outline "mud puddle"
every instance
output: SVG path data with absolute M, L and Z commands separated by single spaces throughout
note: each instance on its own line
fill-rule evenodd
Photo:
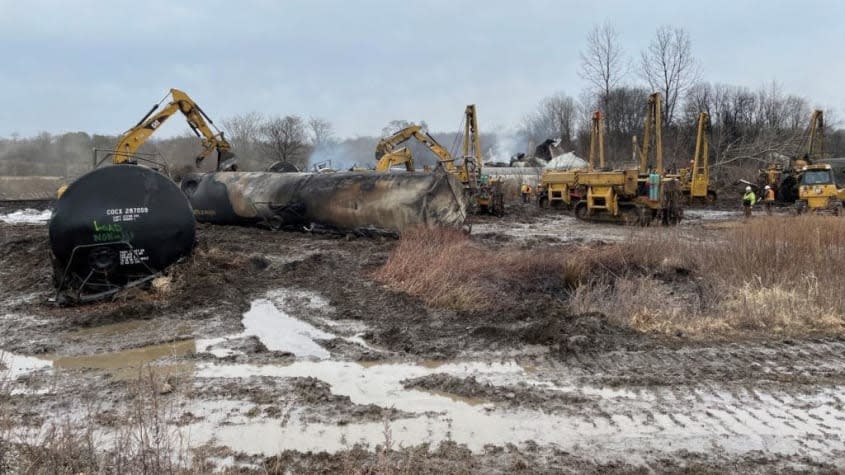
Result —
M 740 211 L 717 210 L 709 209 L 690 209 L 688 208 L 684 210 L 684 221 L 690 220 L 691 221 L 710 221 L 733 220 L 741 218 L 744 214 Z
M 80 369 L 103 370 L 107 372 L 116 380 L 129 380 L 138 378 L 141 370 L 144 366 L 163 359 L 176 359 L 196 353 L 196 342 L 191 339 L 177 342 L 153 345 L 121 351 L 88 355 L 60 357 L 51 358 L 53 368 L 59 370 Z M 156 366 L 156 371 L 161 374 L 166 375 L 174 373 L 187 373 L 193 369 L 193 362 L 181 362 Z

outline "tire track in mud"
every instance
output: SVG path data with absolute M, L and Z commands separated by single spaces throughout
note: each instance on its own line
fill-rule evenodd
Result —
M 590 387 L 607 388 L 596 401 L 601 413 L 608 415 L 626 434 L 595 441 L 599 446 L 620 444 L 627 438 L 653 437 L 655 441 L 648 444 L 658 448 L 661 442 L 688 450 L 716 448 L 728 453 L 745 454 L 758 450 L 768 454 L 799 455 L 816 461 L 845 466 L 845 443 L 839 434 L 845 415 L 845 344 L 839 341 L 815 341 L 803 343 L 731 345 L 721 348 L 717 347 L 608 352 L 568 359 L 564 365 L 556 365 L 554 370 L 564 374 L 557 379 L 587 392 Z

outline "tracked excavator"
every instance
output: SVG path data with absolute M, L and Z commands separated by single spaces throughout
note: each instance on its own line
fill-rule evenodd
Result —
M 224 136 L 223 132 L 216 128 L 213 122 L 196 102 L 191 99 L 185 92 L 174 88 L 159 103 L 155 104 L 137 124 L 122 134 L 115 148 L 106 155 L 114 164 L 137 163 L 138 159 L 137 153 L 139 148 L 171 117 L 178 112 L 182 113 L 192 131 L 202 142 L 202 153 L 194 159 L 197 167 L 207 158 L 216 154 L 217 158 L 216 171 L 235 171 L 237 167 L 237 162 L 231 146 Z M 159 109 L 169 95 L 172 100 L 160 110 Z
M 396 149 L 396 147 L 413 138 L 423 144 L 436 155 L 447 171 L 451 171 L 454 160 L 449 152 L 443 147 L 426 131 L 420 125 L 411 125 L 400 130 L 390 136 L 383 139 L 376 145 L 375 157 L 377 161 L 376 171 L 388 171 L 391 167 L 404 164 L 408 171 L 415 171 L 411 150 L 406 147 Z
M 501 216 L 504 212 L 504 195 L 501 182 L 490 178 L 482 174 L 482 159 L 475 104 L 469 104 L 465 109 L 463 121 L 462 156 L 459 161 L 432 136 L 418 125 L 408 126 L 383 139 L 377 144 L 375 155 L 377 162 L 376 171 L 387 171 L 393 166 L 404 164 L 408 171 L 414 171 L 414 163 L 410 150 L 406 147 L 396 149 L 397 146 L 413 138 L 427 147 L 438 159 L 446 171 L 455 175 L 459 179 L 477 211 Z

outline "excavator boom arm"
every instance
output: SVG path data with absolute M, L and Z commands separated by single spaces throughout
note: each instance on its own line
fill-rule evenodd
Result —
M 421 126 L 417 125 L 411 125 L 400 130 L 390 136 L 383 139 L 377 144 L 375 155 L 376 160 L 380 160 L 386 155 L 393 153 L 396 146 L 412 138 L 423 144 L 436 155 L 448 171 L 454 170 L 454 160 L 450 153 L 436 141 L 433 137 L 423 130 Z
M 386 137 L 380 140 L 376 147 L 375 158 L 378 160 L 383 156 L 393 151 L 395 147 L 411 138 L 422 129 L 420 125 L 411 125 L 400 130 L 388 137 Z
M 218 151 L 218 169 L 222 161 L 233 157 L 230 144 L 225 139 L 222 132 L 212 129 L 214 123 L 187 94 L 177 89 L 170 89 L 172 100 L 161 111 L 154 113 L 159 106 L 154 106 L 140 122 L 121 136 L 116 147 L 112 162 L 118 164 L 128 162 L 136 152 L 163 123 L 178 111 L 184 115 L 191 129 L 202 141 L 203 152 L 197 159 L 197 164 L 214 151 Z

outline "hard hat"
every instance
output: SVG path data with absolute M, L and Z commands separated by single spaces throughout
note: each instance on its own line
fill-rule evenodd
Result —
M 772 188 L 768 185 L 767 185 L 763 188 L 767 190 L 771 189 Z
M 751 186 L 746 186 L 745 191 L 748 192 L 752 191 L 752 190 Z

